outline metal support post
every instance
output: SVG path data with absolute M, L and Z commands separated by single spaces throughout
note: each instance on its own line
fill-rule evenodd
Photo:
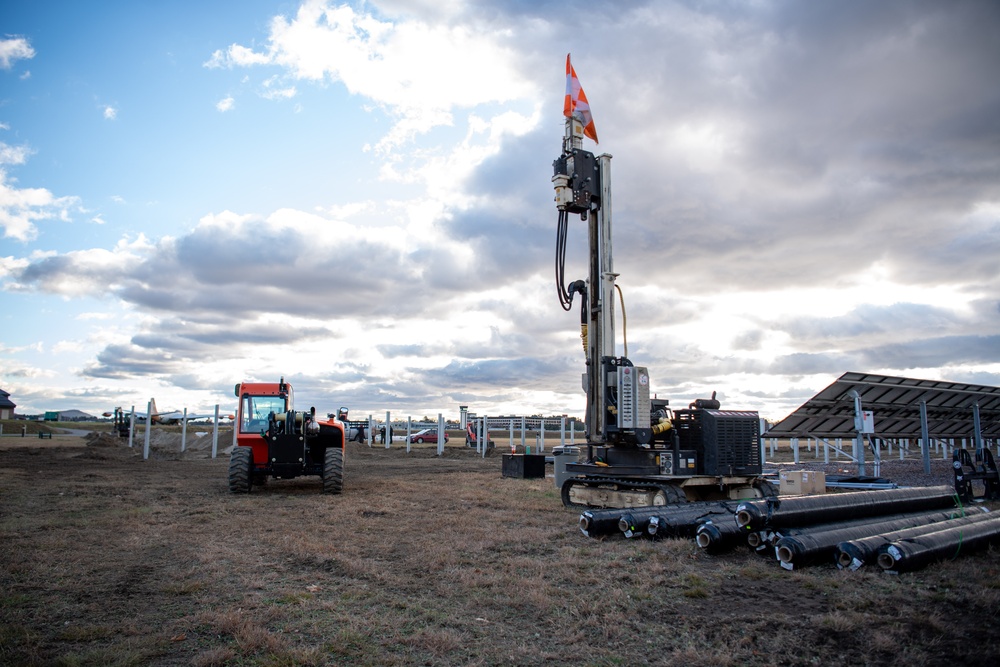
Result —
M 973 415 L 974 439 L 976 454 L 976 461 L 982 461 L 983 457 L 983 441 L 980 418 L 980 411 L 978 401 L 973 404 Z
M 927 407 L 925 401 L 920 401 L 921 446 L 921 452 L 923 460 L 923 465 L 925 474 L 931 474 L 930 455 L 929 429 L 928 422 Z
M 152 398 L 147 405 L 147 414 L 144 437 L 144 443 L 143 458 L 144 460 L 148 459 L 150 450 L 150 440 L 152 419 L 153 403 Z

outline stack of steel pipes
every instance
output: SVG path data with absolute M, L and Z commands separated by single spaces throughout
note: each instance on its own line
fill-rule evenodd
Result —
M 811 496 L 776 497 L 745 501 L 715 501 L 635 508 L 584 511 L 579 520 L 580 531 L 591 537 L 609 536 L 694 538 L 697 545 L 708 553 L 719 554 L 744 544 L 762 554 L 773 555 L 782 567 L 789 570 L 819 562 L 832 562 L 842 569 L 854 570 L 872 563 L 891 573 L 911 571 L 939 560 L 951 558 L 987 545 L 1000 544 L 1000 513 L 990 513 L 985 507 L 961 507 L 951 486 L 850 492 Z
M 620 535 L 630 538 L 645 536 L 656 538 L 665 537 L 694 537 L 698 526 L 707 521 L 727 521 L 735 524 L 734 518 L 737 505 L 737 501 L 706 501 L 670 505 L 629 508 L 597 509 L 584 511 L 579 518 L 579 527 L 583 534 L 592 537 Z
M 891 556 L 884 569 L 896 572 L 914 568 L 913 556 L 915 552 L 909 545 L 925 545 L 931 542 L 944 542 L 944 540 L 929 537 L 931 534 L 980 523 L 993 524 L 1000 524 L 1000 516 L 981 507 L 972 507 L 967 509 L 966 515 L 952 518 L 943 521 L 837 542 L 832 555 L 839 569 L 856 570 L 866 565 L 875 563 L 884 564 L 878 558 L 881 551 L 889 552 L 893 543 L 900 543 L 892 550 L 893 554 L 908 554 L 897 558 Z M 963 545 L 963 539 L 981 531 L 978 527 L 970 530 L 960 530 L 955 536 L 958 541 L 950 543 L 950 551 L 943 552 L 945 557 L 957 556 L 961 550 L 970 548 L 967 542 Z M 910 561 L 901 566 L 897 562 L 902 560 Z M 982 530 L 988 530 L 985 525 Z

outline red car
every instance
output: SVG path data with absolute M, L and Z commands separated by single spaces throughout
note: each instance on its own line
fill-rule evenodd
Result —
M 423 429 L 410 435 L 409 442 L 421 444 L 426 442 L 429 443 L 438 443 L 438 436 L 437 429 L 429 429 Z M 447 433 L 444 434 L 444 442 L 447 443 L 448 439 Z

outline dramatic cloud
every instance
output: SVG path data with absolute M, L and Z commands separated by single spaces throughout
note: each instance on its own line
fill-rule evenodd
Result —
M 562 63 L 571 49 L 603 143 L 588 150 L 613 152 L 614 263 L 628 318 L 619 313 L 618 350 L 650 369 L 653 391 L 679 405 L 717 390 L 727 406 L 755 408 L 779 418 L 842 372 L 856 370 L 1000 384 L 1000 95 L 994 82 L 1000 55 L 1000 6 L 986 2 L 695 3 L 679 2 L 582 3 L 522 2 L 443 3 L 383 1 L 353 5 L 307 0 L 287 15 L 272 17 L 265 37 L 248 35 L 199 58 L 218 85 L 197 104 L 215 103 L 214 121 L 233 126 L 251 113 L 238 91 L 253 90 L 266 108 L 330 91 L 346 91 L 357 112 L 373 124 L 330 162 L 375 164 L 378 189 L 340 173 L 330 176 L 336 192 L 317 205 L 259 210 L 236 201 L 165 237 L 124 232 L 118 246 L 0 257 L 0 285 L 14 295 L 100 296 L 120 308 L 127 321 L 102 343 L 78 374 L 111 383 L 148 377 L 210 393 L 212 378 L 298 376 L 298 396 L 325 405 L 341 401 L 363 411 L 410 410 L 432 414 L 463 401 L 490 411 L 562 413 L 582 408 L 578 302 L 569 314 L 559 309 L 554 282 L 556 212 L 550 178 L 562 142 Z M 41 220 L 66 219 L 75 200 L 20 186 L 0 170 L 0 222 L 7 238 L 33 240 Z M 569 280 L 587 277 L 587 226 L 576 216 L 570 221 L 566 274 Z M 28 149 L 0 145 L 0 169 L 24 165 Z M 298 172 L 302 146 L 267 156 Z M 238 126 L 256 141 L 286 128 Z M 263 179 L 245 183 L 247 192 L 278 187 Z
M 451 125 L 454 107 L 470 108 L 487 103 L 526 99 L 539 94 L 532 82 L 511 66 L 517 52 L 504 44 L 504 33 L 485 32 L 461 25 L 431 24 L 418 19 L 400 22 L 379 19 L 375 14 L 320 0 L 306 0 L 291 19 L 281 15 L 273 19 L 266 49 L 263 53 L 237 43 L 215 52 L 205 64 L 206 68 L 280 66 L 291 78 L 320 82 L 341 82 L 350 92 L 387 107 L 396 119 L 394 126 L 378 147 L 388 149 L 437 126 Z

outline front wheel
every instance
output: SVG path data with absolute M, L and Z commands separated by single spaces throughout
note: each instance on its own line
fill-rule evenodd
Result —
M 416 438 L 416 443 L 418 444 L 422 444 L 424 441 L 424 439 L 420 437 Z
M 323 480 L 323 492 L 333 494 L 341 494 L 343 486 L 343 450 L 338 447 L 328 447 L 325 451 L 324 457 Z
M 230 493 L 249 493 L 252 487 L 251 478 L 251 469 L 253 465 L 251 448 L 241 446 L 237 446 L 232 449 L 228 473 L 228 481 Z

